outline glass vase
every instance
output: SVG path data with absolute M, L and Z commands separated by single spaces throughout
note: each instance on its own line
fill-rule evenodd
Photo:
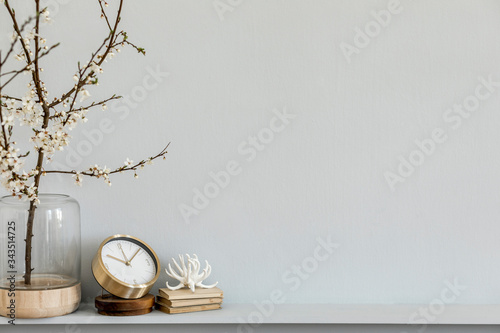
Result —
M 81 261 L 80 210 L 78 202 L 67 195 L 55 194 L 39 194 L 40 202 L 37 206 L 34 213 L 31 259 L 31 282 L 28 286 L 25 282 L 26 233 L 29 207 L 29 201 L 24 201 L 12 196 L 0 198 L 0 315 L 12 318 L 38 318 L 59 316 L 73 312 L 78 308 L 81 298 L 81 286 L 80 282 L 81 268 Z

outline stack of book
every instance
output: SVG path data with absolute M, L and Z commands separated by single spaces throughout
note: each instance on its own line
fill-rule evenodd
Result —
M 201 311 L 220 309 L 223 299 L 223 291 L 216 287 L 208 289 L 196 289 L 194 293 L 189 289 L 181 289 L 173 291 L 166 288 L 159 288 L 159 294 L 156 299 L 156 309 L 169 314 L 183 313 Z

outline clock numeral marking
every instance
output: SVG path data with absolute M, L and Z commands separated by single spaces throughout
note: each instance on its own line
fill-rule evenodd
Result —
M 137 280 L 135 279 L 133 279 L 134 284 L 138 284 Z
M 150 259 L 146 259 L 146 262 L 148 266 L 151 266 L 151 264 L 149 260 Z
M 108 263 L 105 263 L 105 266 L 108 271 L 109 271 L 110 268 L 109 267 Z

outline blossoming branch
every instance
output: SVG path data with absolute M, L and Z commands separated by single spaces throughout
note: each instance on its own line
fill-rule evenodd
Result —
M 42 36 L 41 25 L 53 23 L 47 8 L 40 8 L 40 0 L 34 0 L 35 14 L 20 23 L 15 11 L 8 0 L 0 0 L 11 19 L 13 28 L 11 43 L 6 52 L 0 51 L 0 175 L 2 185 L 14 196 L 29 199 L 30 205 L 26 228 L 25 272 L 24 281 L 26 285 L 31 285 L 31 256 L 33 232 L 33 224 L 38 198 L 40 178 L 51 173 L 67 174 L 72 175 L 77 185 L 81 185 L 84 176 L 103 179 L 106 184 L 111 185 L 110 174 L 132 171 L 137 179 L 137 170 L 167 154 L 168 145 L 157 154 L 135 163 L 127 158 L 123 165 L 112 169 L 95 165 L 83 170 L 46 170 L 43 166 L 45 162 L 50 163 L 55 153 L 62 150 L 70 143 L 71 137 L 69 133 L 82 123 L 87 122 L 88 113 L 97 108 L 106 110 L 108 102 L 121 98 L 115 94 L 103 100 L 87 102 L 91 97 L 88 87 L 98 85 L 99 76 L 103 73 L 102 64 L 114 58 L 124 46 L 129 46 L 145 56 L 145 50 L 131 43 L 126 32 L 118 29 L 124 0 L 119 0 L 116 16 L 114 20 L 110 19 L 107 11 L 108 3 L 103 0 L 97 0 L 102 18 L 109 31 L 95 51 L 90 56 L 85 65 L 78 62 L 76 70 L 72 77 L 74 84 L 58 97 L 49 98 L 49 90 L 42 78 L 43 68 L 40 61 L 50 54 L 60 43 L 55 43 L 49 46 L 47 39 Z M 32 131 L 32 135 L 27 139 L 33 144 L 32 149 L 24 153 L 20 153 L 17 143 L 12 139 L 15 126 L 28 126 Z M 21 95 L 5 92 L 8 85 L 22 74 L 28 74 L 29 79 L 26 83 L 27 91 Z M 26 158 L 30 152 L 36 153 L 36 165 L 30 168 L 25 168 Z M 4 71 L 5 65 L 10 60 L 20 63 L 15 70 Z
M 49 98 L 49 92 L 40 74 L 43 70 L 38 61 L 59 45 L 59 42 L 48 47 L 47 40 L 40 35 L 40 25 L 53 23 L 48 10 L 39 8 L 39 1 L 35 1 L 37 12 L 35 18 L 28 18 L 21 26 L 18 22 L 15 11 L 7 0 L 3 2 L 12 20 L 14 29 L 9 50 L 4 56 L 0 52 L 0 131 L 0 154 L 1 162 L 0 171 L 3 186 L 14 195 L 27 198 L 36 203 L 40 176 L 51 173 L 72 174 L 76 184 L 81 185 L 84 176 L 101 178 L 111 186 L 110 175 L 119 172 L 134 171 L 134 176 L 138 178 L 137 171 L 157 158 L 162 157 L 167 153 L 167 146 L 158 154 L 133 165 L 128 158 L 124 166 L 112 169 L 96 165 L 80 171 L 72 170 L 44 170 L 43 160 L 50 162 L 57 151 L 61 151 L 70 143 L 71 135 L 69 134 L 78 124 L 87 122 L 89 111 L 98 107 L 103 110 L 107 110 L 107 103 L 120 97 L 115 94 L 103 100 L 84 105 L 82 104 L 92 96 L 86 87 L 98 84 L 98 76 L 103 73 L 102 64 L 114 58 L 126 44 L 144 55 L 146 51 L 130 42 L 126 32 L 117 30 L 119 24 L 123 1 L 120 1 L 116 19 L 111 22 L 105 9 L 109 4 L 102 0 L 97 0 L 101 10 L 101 17 L 106 23 L 109 33 L 83 66 L 78 62 L 77 70 L 73 77 L 74 85 L 59 97 Z M 43 161 L 28 171 L 24 171 L 24 159 L 30 152 L 20 155 L 15 142 L 10 141 L 15 125 L 28 126 L 33 130 L 33 134 L 29 139 L 33 144 L 33 151 L 39 154 L 39 160 Z M 27 84 L 28 89 L 24 95 L 17 97 L 3 93 L 7 85 L 21 73 L 31 73 L 31 79 Z M 9 59 L 14 59 L 23 65 L 17 70 L 3 73 L 2 68 Z

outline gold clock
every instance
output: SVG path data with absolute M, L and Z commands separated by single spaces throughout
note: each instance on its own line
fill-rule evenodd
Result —
M 132 236 L 119 234 L 107 238 L 102 243 L 92 261 L 92 271 L 95 279 L 102 287 L 110 293 L 121 298 L 133 299 L 140 298 L 147 294 L 160 275 L 160 264 L 157 256 L 151 247 L 141 240 Z

